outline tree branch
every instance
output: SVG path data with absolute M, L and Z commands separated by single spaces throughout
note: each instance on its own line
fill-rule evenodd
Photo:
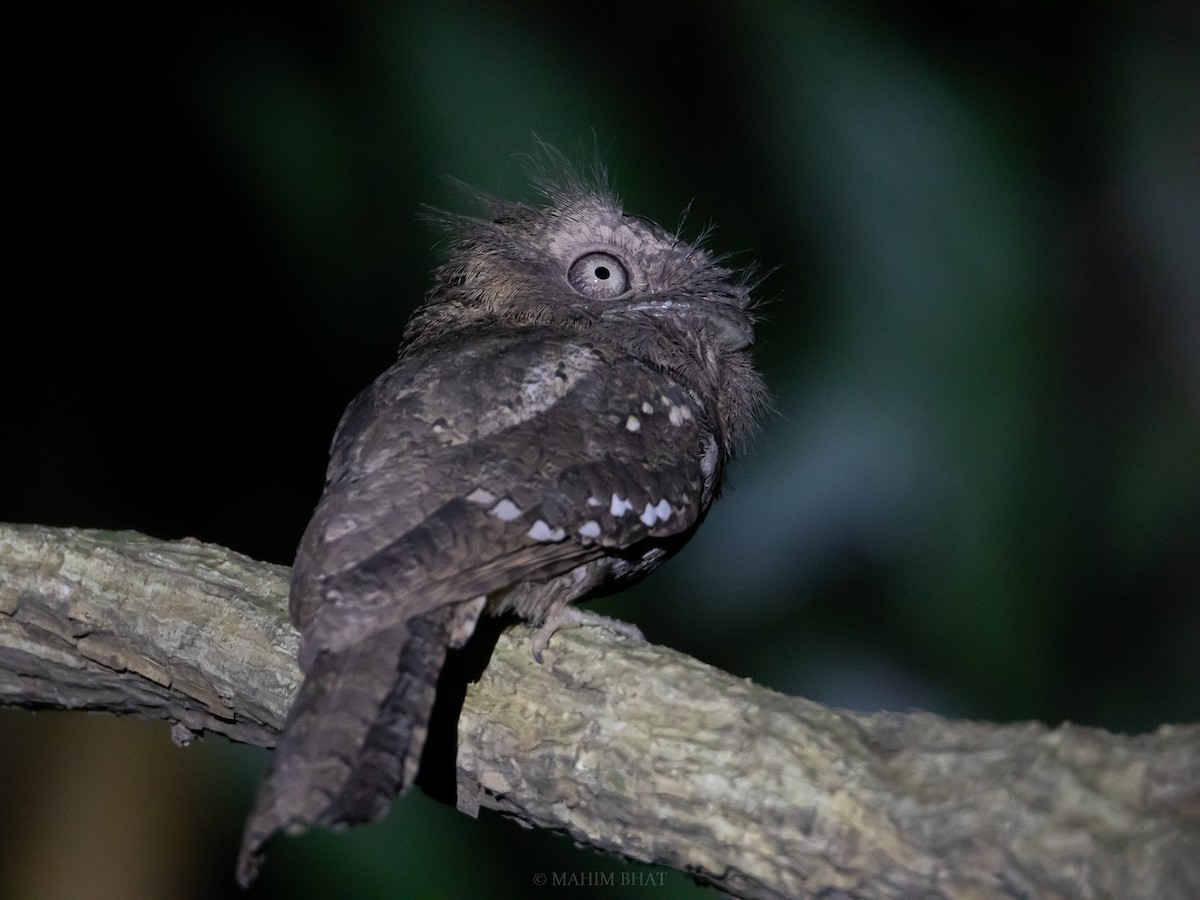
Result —
M 528 629 L 516 626 L 502 635 L 480 680 L 469 688 L 458 723 L 457 777 L 460 808 L 473 814 L 484 805 L 630 858 L 672 865 L 739 896 L 1200 897 L 1200 725 L 1165 726 L 1132 738 L 1083 727 L 953 722 L 928 713 L 850 713 L 783 696 L 659 646 L 637 645 L 597 628 L 558 633 L 540 666 L 530 657 Z M 0 525 L 0 702 L 19 706 L 99 709 L 172 719 L 177 740 L 207 730 L 261 746 L 272 745 L 300 678 L 295 662 L 296 636 L 286 618 L 287 569 L 193 540 L 166 542 L 133 533 Z

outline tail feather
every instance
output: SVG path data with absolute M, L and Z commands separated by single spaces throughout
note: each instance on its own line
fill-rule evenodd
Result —
M 415 777 L 433 705 L 437 680 L 452 638 L 456 609 L 446 606 L 374 634 L 344 652 L 315 654 L 292 708 L 246 824 L 237 869 L 238 882 L 246 888 L 259 873 L 268 839 L 278 830 L 297 835 L 313 825 L 328 827 L 372 822 L 386 813 L 394 796 L 408 788 Z

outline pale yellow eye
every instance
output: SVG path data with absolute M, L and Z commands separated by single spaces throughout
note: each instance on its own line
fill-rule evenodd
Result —
M 627 292 L 629 279 L 625 267 L 615 256 L 604 252 L 595 251 L 584 254 L 574 261 L 568 269 L 567 280 L 576 291 L 586 297 L 594 299 L 611 299 Z

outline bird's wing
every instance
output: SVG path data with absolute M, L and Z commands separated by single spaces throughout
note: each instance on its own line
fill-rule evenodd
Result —
M 317 650 L 348 647 L 373 631 L 452 602 L 471 599 L 521 582 L 551 578 L 598 557 L 691 530 L 701 518 L 708 498 L 705 455 L 714 451 L 706 414 L 697 401 L 669 376 L 613 349 L 521 334 L 489 338 L 455 351 L 405 358 L 376 381 L 347 411 L 333 445 L 327 488 L 298 552 L 292 591 L 292 616 L 305 635 L 305 659 Z
M 620 557 L 627 571 L 635 569 L 639 555 L 694 529 L 711 498 L 715 449 L 707 412 L 670 376 L 613 349 L 524 333 L 481 338 L 451 351 L 405 357 L 348 408 L 334 441 L 326 489 L 299 549 L 293 573 L 291 609 L 302 636 L 301 665 L 306 675 L 247 823 L 239 864 L 239 880 L 246 885 L 258 870 L 266 840 L 279 828 L 295 833 L 313 825 L 353 824 L 378 818 L 414 778 L 446 650 L 469 637 L 486 594 L 521 584 L 546 580 L 607 556 Z

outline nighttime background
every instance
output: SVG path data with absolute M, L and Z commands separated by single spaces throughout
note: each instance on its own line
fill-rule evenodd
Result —
M 10 18 L 9 37 L 25 61 L 9 70 L 10 285 L 0 328 L 0 521 L 139 530 L 165 539 L 191 536 L 287 564 L 321 488 L 328 444 L 343 406 L 393 360 L 404 321 L 429 285 L 436 238 L 417 216 L 422 203 L 465 211 L 446 174 L 506 196 L 530 196 L 519 158 L 538 136 L 576 158 L 599 146 L 628 210 L 674 227 L 689 204 L 685 237 L 715 223 L 710 247 L 766 269 L 758 352 L 776 407 L 697 539 L 639 589 L 594 607 L 637 623 L 650 639 L 785 692 L 860 710 L 922 708 L 957 717 L 1078 722 L 1131 733 L 1200 716 L 1200 16 L 1194 3 L 739 3 L 568 5 L 528 1 L 476 5 L 231 5 L 51 8 Z M 166 722 L 0 709 L 0 897 L 232 898 L 235 845 L 267 752 L 210 737 L 183 751 L 171 746 Z M 485 814 L 476 822 L 414 791 L 377 827 L 277 841 L 253 897 L 515 896 L 535 893 L 534 874 L 645 871 Z M 658 898 L 701 894 L 682 874 L 667 872 L 664 886 L 628 892 Z M 622 896 L 612 887 L 570 896 Z

